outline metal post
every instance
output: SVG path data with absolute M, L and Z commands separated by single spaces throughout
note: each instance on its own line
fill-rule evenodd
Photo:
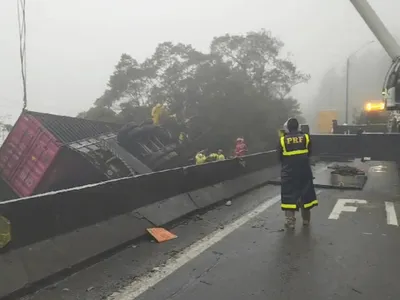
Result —
M 394 38 L 390 33 L 383 23 L 379 18 L 376 13 L 369 4 L 366 0 L 350 0 L 350 1 L 378 40 L 393 61 L 397 59 L 400 55 L 400 47 Z
M 348 124 L 348 119 L 349 101 L 349 75 L 350 59 L 350 55 L 347 59 L 346 64 L 346 85 L 345 108 L 345 123 Z

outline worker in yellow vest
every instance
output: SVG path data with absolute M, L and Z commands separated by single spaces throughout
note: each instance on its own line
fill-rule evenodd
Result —
M 152 109 L 151 116 L 152 116 L 153 124 L 158 125 L 159 125 L 159 123 L 163 108 L 162 104 L 157 103 Z
M 181 133 L 180 131 L 179 137 L 178 139 L 180 144 L 182 144 L 186 142 L 187 142 L 188 138 L 188 134 L 182 131 Z
M 205 163 L 207 158 L 205 154 L 203 153 L 206 151 L 202 150 L 200 151 L 196 154 L 195 159 L 196 165 L 204 164 Z
M 220 149 L 218 150 L 217 159 L 218 161 L 225 160 L 225 157 L 222 150 Z

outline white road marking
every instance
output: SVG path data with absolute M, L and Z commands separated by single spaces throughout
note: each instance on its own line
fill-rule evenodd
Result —
M 255 217 L 259 215 L 275 204 L 280 201 L 281 197 L 282 196 L 278 195 L 265 201 L 253 210 L 231 223 L 227 225 L 222 229 L 216 231 L 191 245 L 175 257 L 168 259 L 164 266 L 160 267 L 156 273 L 147 274 L 135 280 L 128 286 L 121 291 L 113 294 L 107 299 L 112 300 L 133 300 L 186 264 L 198 256 L 206 250 L 223 239 L 231 233 Z
M 382 173 L 387 172 L 387 166 L 381 165 L 377 165 L 379 166 L 375 166 L 371 167 L 369 171 L 371 172 Z
M 329 219 L 339 219 L 341 212 L 356 212 L 357 208 L 356 206 L 347 206 L 344 204 L 367 204 L 367 200 L 351 199 L 338 199 L 331 213 L 328 218 Z
M 160 267 L 154 272 L 146 274 L 136 279 L 126 287 L 118 292 L 114 293 L 106 299 L 109 300 L 133 300 L 137 298 L 145 292 L 169 276 L 183 266 L 200 255 L 209 248 L 219 242 L 234 231 L 261 214 L 281 200 L 281 195 L 279 194 L 265 201 L 251 211 L 245 214 L 233 222 L 214 232 L 193 244 L 174 257 L 169 259 Z M 316 170 L 314 173 L 318 174 L 327 169 L 327 167 L 323 167 Z M 319 195 L 322 190 L 318 190 L 315 194 Z
M 399 226 L 397 217 L 394 205 L 394 203 L 392 202 L 385 201 L 385 206 L 387 218 L 387 223 L 388 225 Z

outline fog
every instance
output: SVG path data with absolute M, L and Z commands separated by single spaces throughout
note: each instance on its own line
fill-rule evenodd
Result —
M 362 110 L 365 103 L 369 101 L 378 101 L 382 98 L 381 94 L 383 85 L 383 81 L 391 62 L 391 59 L 377 42 L 365 44 L 355 56 L 351 56 L 349 60 L 348 81 L 348 123 L 351 124 L 355 118 L 353 117 Z M 313 124 L 315 120 L 316 112 L 320 110 L 336 110 L 338 113 L 338 119 L 339 123 L 345 123 L 346 101 L 346 64 L 340 67 L 329 69 L 321 79 L 317 95 L 313 98 L 314 108 L 314 117 L 311 111 L 308 121 Z
M 27 59 L 28 109 L 73 116 L 91 106 L 94 100 L 103 93 L 108 79 L 121 54 L 125 52 L 140 60 L 151 54 L 157 44 L 164 41 L 181 42 L 191 44 L 198 49 L 205 51 L 213 37 L 227 33 L 240 33 L 265 28 L 285 42 L 285 48 L 301 71 L 311 74 L 312 78 L 309 83 L 295 87 L 292 93 L 301 102 L 306 118 L 312 118 L 317 107 L 329 106 L 339 108 L 344 101 L 343 85 L 337 78 L 329 80 L 329 76 L 338 78 L 344 72 L 345 62 L 348 56 L 367 42 L 375 39 L 348 0 L 245 0 L 194 1 L 172 0 L 168 1 L 108 0 L 36 0 L 27 2 Z M 0 2 L 0 116 L 5 116 L 8 122 L 14 122 L 22 109 L 22 88 L 20 71 L 18 31 L 16 1 L 4 0 Z M 359 56 L 354 56 L 351 61 L 352 105 L 362 98 L 379 96 L 383 73 L 379 70 L 374 78 L 369 78 L 368 84 L 362 85 L 364 74 L 368 73 L 368 67 L 355 67 Z M 398 34 L 400 27 L 397 21 L 400 9 L 400 0 L 370 0 L 370 3 L 391 31 Z M 388 60 L 378 43 L 366 46 L 365 52 L 369 51 L 369 60 L 383 61 Z M 364 95 L 360 95 L 364 86 L 372 88 Z M 320 85 L 323 79 L 331 83 L 325 84 L 321 93 Z M 328 90 L 329 96 L 324 95 Z

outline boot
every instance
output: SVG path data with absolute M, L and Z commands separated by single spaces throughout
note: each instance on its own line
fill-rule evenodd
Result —
M 302 208 L 301 211 L 303 222 L 303 226 L 308 226 L 310 223 L 311 211 L 308 209 L 306 209 Z
M 285 227 L 290 229 L 294 229 L 295 227 L 296 218 L 295 217 L 295 211 L 285 211 Z

